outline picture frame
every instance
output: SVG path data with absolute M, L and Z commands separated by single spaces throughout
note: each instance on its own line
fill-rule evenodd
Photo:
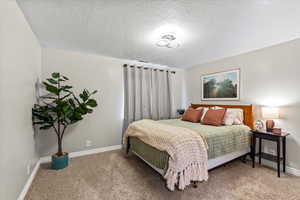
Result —
M 204 101 L 225 101 L 223 100 L 230 101 L 236 101 L 240 100 L 240 69 L 238 68 L 230 70 L 211 73 L 202 75 L 201 77 L 202 99 Z

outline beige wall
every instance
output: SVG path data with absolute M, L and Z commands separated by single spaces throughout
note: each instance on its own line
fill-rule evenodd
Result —
M 71 79 L 70 84 L 74 85 L 77 93 L 82 88 L 95 89 L 99 91 L 95 97 L 98 101 L 99 105 L 92 114 L 87 116 L 84 120 L 70 127 L 64 139 L 64 150 L 70 152 L 121 144 L 122 129 L 124 104 L 123 89 L 123 65 L 127 61 L 114 58 L 95 55 L 91 55 L 63 50 L 44 48 L 42 55 L 43 70 L 42 75 L 43 79 L 47 78 L 51 73 L 56 71 L 64 74 Z M 37 142 L 39 151 L 41 156 L 46 156 L 55 153 L 57 149 L 56 139 L 54 134 L 39 134 Z M 181 98 L 183 73 L 180 70 L 176 75 L 176 86 L 178 93 L 175 94 L 177 107 L 181 107 Z M 86 140 L 92 141 L 92 147 L 86 147 Z
M 41 71 L 41 48 L 36 38 L 30 28 L 21 11 L 14 0 L 0 0 L 0 77 L 0 148 L 0 178 L 0 200 L 15 200 L 21 191 L 28 177 L 27 170 L 28 164 L 32 168 L 37 161 L 38 157 L 35 151 L 34 133 L 32 128 L 31 115 L 31 108 L 35 100 L 35 94 L 34 85 Z
M 187 104 L 192 102 L 197 103 L 201 103 L 201 87 L 200 78 L 202 74 L 232 69 L 237 68 L 241 68 L 241 100 L 237 102 L 222 101 L 218 102 L 206 102 L 209 103 L 232 104 L 248 104 L 272 106 L 279 106 L 282 117 L 283 118 L 277 121 L 277 125 L 287 131 L 293 134 L 287 139 L 287 152 L 288 166 L 300 169 L 300 122 L 300 91 L 298 88 L 300 84 L 300 58 L 299 54 L 300 50 L 300 40 L 295 40 L 290 42 L 245 54 L 240 55 L 205 64 L 198 65 L 186 70 L 187 100 Z M 256 108 L 256 117 L 260 119 L 259 108 Z M 267 148 L 274 150 L 274 146 L 270 144 Z

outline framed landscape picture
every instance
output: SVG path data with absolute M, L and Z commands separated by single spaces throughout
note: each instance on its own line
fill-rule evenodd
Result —
M 240 69 L 235 69 L 233 70 L 213 73 L 204 75 L 201 77 L 202 87 L 202 100 L 239 100 L 240 96 Z

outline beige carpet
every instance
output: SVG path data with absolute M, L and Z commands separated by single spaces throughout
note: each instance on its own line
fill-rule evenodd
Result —
M 252 200 L 256 199 L 273 200 L 290 200 L 300 200 L 300 178 L 288 175 L 284 175 L 279 179 L 276 175 L 276 171 L 265 167 L 251 168 L 250 161 L 246 164 L 239 161 L 235 161 L 225 166 L 214 170 L 209 173 L 210 177 L 208 182 L 200 183 L 197 189 L 190 187 L 183 191 L 179 191 L 171 192 L 166 189 L 164 182 L 158 174 L 143 162 L 134 156 L 125 159 L 123 152 L 119 151 L 112 151 L 93 155 L 76 158 L 71 160 L 70 166 L 66 169 L 58 171 L 48 169 L 45 166 L 39 170 L 37 175 L 26 197 L 27 200 L 122 200 L 134 200 L 165 199 L 176 200 L 180 199 L 185 200 L 195 199 L 216 200 Z

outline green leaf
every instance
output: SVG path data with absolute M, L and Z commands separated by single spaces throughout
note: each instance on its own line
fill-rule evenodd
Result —
M 87 113 L 86 109 L 81 106 L 80 106 L 75 109 L 75 110 L 82 115 L 85 115 Z
M 52 72 L 52 77 L 56 79 L 58 79 L 60 77 L 60 73 L 56 72 L 54 72 L 53 74 Z
M 70 96 L 72 94 L 70 93 L 66 95 L 59 99 L 61 99 L 62 100 Z
M 65 105 L 63 104 L 67 104 L 65 102 L 59 99 L 55 101 L 56 104 L 60 106 Z
M 65 76 L 61 76 L 66 80 L 69 80 L 69 78 Z
M 41 126 L 40 129 L 43 130 L 49 129 L 53 126 L 51 125 L 43 125 L 45 126 Z
M 47 123 L 43 121 L 39 121 L 37 122 L 33 122 L 34 125 L 39 125 Z
M 88 97 L 89 95 L 89 94 L 88 90 L 84 89 L 83 94 L 84 95 Z
M 89 114 L 93 112 L 93 110 L 88 108 L 87 110 L 87 114 L 88 112 Z
M 70 107 L 69 107 L 64 114 L 66 116 L 64 117 L 68 117 L 67 118 L 71 116 L 73 112 L 73 109 Z
M 49 122 L 47 121 L 51 120 L 49 116 L 45 115 L 43 112 L 41 112 L 34 110 L 32 113 L 33 116 L 39 120 Z
M 62 110 L 63 110 L 64 113 L 67 113 L 70 107 L 68 106 L 70 105 L 65 105 Z
M 86 104 L 91 107 L 96 107 L 97 105 L 97 103 L 95 99 L 89 99 Z
M 95 90 L 90 94 L 92 95 L 98 92 L 99 91 Z
M 83 114 L 84 115 L 88 113 L 88 109 L 86 105 L 87 104 L 81 104 L 80 107 L 83 111 L 82 115 Z
M 68 100 L 72 107 L 75 107 L 76 106 L 74 100 L 72 99 L 70 99 Z
M 84 90 L 84 92 L 79 95 L 79 96 L 84 102 L 88 100 L 89 97 L 88 96 L 86 92 Z
M 82 120 L 83 119 L 81 114 L 78 112 L 74 112 L 74 118 L 77 120 Z
M 56 95 L 60 94 L 59 93 L 59 92 L 58 88 L 45 82 L 42 83 L 46 86 L 46 90 Z
M 69 93 L 69 89 L 74 88 L 72 86 L 66 85 L 64 87 L 63 85 L 60 89 L 60 91 L 68 91 Z
M 46 80 L 52 84 L 57 84 L 59 83 L 55 80 L 51 78 L 49 78 Z
M 47 96 L 42 96 L 39 98 L 44 99 L 57 99 L 55 97 Z

